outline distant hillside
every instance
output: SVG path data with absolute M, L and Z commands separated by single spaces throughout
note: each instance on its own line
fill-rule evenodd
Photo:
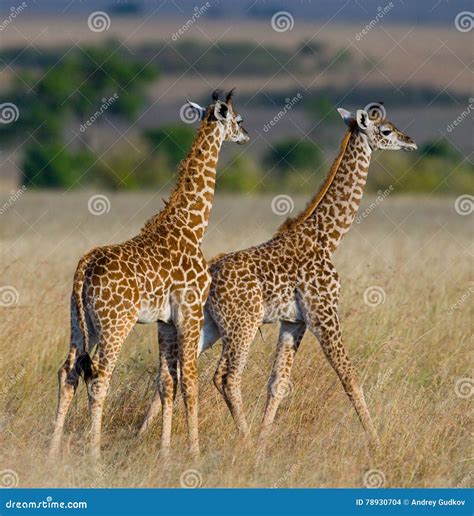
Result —
M 275 11 L 282 10 L 290 11 L 295 18 L 324 22 L 335 19 L 339 22 L 370 21 L 376 14 L 379 7 L 384 7 L 391 2 L 376 0 L 361 0 L 357 2 L 345 0 L 315 0 L 307 2 L 286 2 L 279 0 L 254 1 L 242 0 L 231 2 L 210 0 L 211 7 L 206 15 L 218 18 L 259 18 L 271 16 Z M 187 11 L 192 14 L 194 7 L 203 5 L 207 2 L 200 3 L 195 0 L 176 0 L 172 2 L 164 2 L 156 0 L 130 0 L 126 2 L 114 2 L 110 0 L 76 0 L 68 3 L 63 0 L 44 0 L 40 2 L 28 3 L 28 12 L 47 14 L 79 13 L 100 10 L 126 15 L 180 16 Z M 414 2 L 403 2 L 399 0 L 391 0 L 394 5 L 386 19 L 386 23 L 411 23 L 415 24 L 436 23 L 444 24 L 452 22 L 457 13 L 464 10 L 472 11 L 472 2 L 465 0 L 450 2 L 435 0 L 418 0 Z M 11 4 L 3 3 L 0 13 L 8 13 Z

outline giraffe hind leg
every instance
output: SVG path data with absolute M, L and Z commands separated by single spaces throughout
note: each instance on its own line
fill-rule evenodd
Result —
M 245 436 L 249 434 L 249 428 L 243 407 L 241 388 L 242 375 L 247 361 L 249 350 L 258 329 L 258 323 L 254 322 L 253 323 L 240 326 L 233 331 L 222 331 L 223 352 L 214 377 L 214 383 L 223 397 L 232 415 L 240 435 Z
M 66 359 L 63 365 L 58 369 L 58 401 L 54 428 L 49 450 L 49 454 L 52 458 L 58 455 L 66 417 L 79 382 L 80 372 L 77 367 L 77 362 L 78 358 L 83 352 L 83 338 L 78 321 L 76 304 L 73 296 L 71 303 L 71 329 L 70 348 Z
M 60 368 L 58 372 L 58 401 L 54 428 L 50 446 L 49 455 L 53 458 L 58 455 L 62 436 L 63 435 L 65 420 L 79 382 L 79 375 L 75 366 L 75 361 L 78 349 L 73 345 L 71 345 L 66 361 Z
M 290 394 L 291 388 L 290 375 L 295 356 L 305 332 L 307 326 L 303 323 L 298 323 L 282 322 L 280 330 L 276 353 L 270 378 L 268 384 L 268 391 L 267 400 L 259 441 L 260 446 L 264 448 L 274 419 L 278 408 L 283 398 Z

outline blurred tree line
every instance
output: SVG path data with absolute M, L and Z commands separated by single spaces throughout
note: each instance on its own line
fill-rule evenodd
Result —
M 143 130 L 130 150 L 101 154 L 92 141 L 90 128 L 100 116 L 119 125 L 136 119 L 147 105 L 146 87 L 159 77 L 159 68 L 147 54 L 152 50 L 143 46 L 134 57 L 130 55 L 125 59 L 121 47 L 111 40 L 102 46 L 76 48 L 60 56 L 56 61 L 46 52 L 40 55 L 40 63 L 32 67 L 32 58 L 27 50 L 19 59 L 22 64 L 10 90 L 3 95 L 0 102 L 13 102 L 22 114 L 15 123 L 0 125 L 1 140 L 13 144 L 25 141 L 25 135 L 31 135 L 22 147 L 22 161 L 23 183 L 31 187 L 70 188 L 89 185 L 109 189 L 159 188 L 174 182 L 177 165 L 190 149 L 196 129 L 185 124 L 164 126 L 154 129 Z M 236 192 L 300 191 L 306 193 L 315 190 L 324 178 L 333 158 L 324 158 L 318 145 L 310 139 L 284 138 L 271 144 L 263 156 L 257 158 L 244 151 L 234 155 L 227 163 L 221 163 L 218 173 L 218 189 Z M 473 167 L 446 139 L 426 144 L 419 152 L 411 154 L 385 152 L 376 155 L 369 175 L 368 190 L 376 191 L 393 184 L 396 191 L 425 192 L 464 192 L 472 190 Z M 339 118 L 329 91 L 308 96 L 301 104 L 308 116 L 331 123 Z M 300 44 L 300 59 L 295 60 L 295 66 L 300 67 L 326 59 L 321 44 Z M 168 48 L 161 56 L 162 64 L 167 69 L 178 64 Z M 221 56 L 214 52 L 207 56 L 209 69 L 220 69 Z M 186 54 L 203 51 L 183 40 L 179 49 Z M 250 66 L 263 69 L 263 54 L 258 52 Z M 248 52 L 248 44 L 229 44 L 243 53 Z M 289 92 L 278 94 L 292 98 Z M 364 98 L 378 98 L 375 93 Z M 11 59 L 16 52 L 9 49 Z

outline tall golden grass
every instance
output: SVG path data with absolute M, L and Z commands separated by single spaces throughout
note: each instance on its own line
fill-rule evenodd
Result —
M 177 487 L 189 481 L 205 487 L 273 486 L 278 487 L 358 487 L 371 482 L 389 487 L 468 487 L 472 482 L 469 409 L 472 401 L 472 357 L 469 339 L 472 326 L 472 236 L 466 218 L 454 210 L 454 199 L 386 198 L 352 229 L 334 257 L 343 283 L 341 313 L 345 344 L 358 370 L 381 441 L 380 449 L 373 451 L 336 376 L 325 359 L 315 338 L 307 333 L 297 356 L 292 376 L 293 388 L 278 410 L 267 458 L 255 465 L 255 442 L 264 406 L 267 382 L 278 328 L 269 325 L 254 342 L 243 384 L 244 403 L 252 426 L 251 437 L 245 442 L 239 440 L 226 406 L 211 383 L 221 344 L 200 357 L 200 430 L 202 458 L 193 464 L 186 453 L 186 429 L 181 398 L 176 403 L 171 460 L 165 464 L 158 459 L 160 423 L 140 440 L 136 435 L 152 396 L 157 367 L 157 342 L 155 325 L 137 326 L 125 343 L 106 404 L 103 438 L 103 471 L 98 475 L 87 457 L 88 414 L 85 387 L 81 382 L 68 419 L 61 460 L 51 465 L 45 458 L 57 397 L 56 372 L 65 357 L 69 340 L 69 300 L 71 280 L 78 258 L 92 246 L 123 240 L 134 234 L 148 217 L 160 208 L 162 194 L 110 194 L 110 212 L 96 217 L 88 212 L 89 194 L 43 194 L 26 192 L 2 216 L 1 294 L 1 428 L 2 432 L 0 470 L 14 470 L 20 486 L 50 486 Z M 271 211 L 271 197 L 218 197 L 205 243 L 206 256 L 260 242 L 269 237 L 282 220 Z M 383 303 L 373 307 L 363 301 L 369 287 L 381 287 Z M 13 287 L 18 295 L 13 305 L 4 301 L 5 286 Z M 296 210 L 306 200 L 295 198 Z

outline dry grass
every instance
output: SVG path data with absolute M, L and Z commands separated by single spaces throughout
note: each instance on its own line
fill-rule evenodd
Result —
M 154 325 L 138 327 L 126 342 L 106 406 L 103 441 L 104 471 L 99 477 L 91 468 L 86 452 L 88 418 L 85 391 L 81 384 L 68 420 L 61 464 L 47 465 L 45 452 L 51 432 L 56 400 L 56 370 L 64 359 L 68 344 L 68 301 L 72 276 L 78 257 L 91 246 L 130 237 L 159 206 L 162 195 L 123 194 L 111 196 L 111 212 L 96 218 L 87 211 L 88 194 L 24 194 L 3 216 L 1 286 L 14 285 L 20 300 L 15 307 L 1 308 L 2 452 L 0 467 L 16 470 L 21 486 L 179 486 L 181 473 L 190 467 L 199 470 L 203 486 L 362 486 L 364 472 L 375 467 L 384 473 L 387 486 L 423 487 L 468 486 L 472 480 L 468 411 L 470 401 L 455 394 L 456 381 L 471 376 L 469 298 L 471 265 L 469 251 L 471 236 L 466 217 L 455 214 L 453 199 L 388 198 L 359 225 L 355 225 L 335 257 L 343 282 L 341 311 L 346 345 L 359 370 L 370 409 L 381 437 L 381 448 L 372 454 L 357 418 L 313 336 L 306 335 L 293 370 L 294 391 L 282 404 L 276 420 L 272 444 L 266 462 L 254 467 L 254 444 L 264 404 L 266 384 L 275 343 L 277 327 L 265 327 L 254 344 L 244 380 L 244 399 L 253 434 L 247 444 L 238 442 L 232 421 L 211 380 L 219 351 L 218 345 L 200 360 L 200 427 L 202 459 L 193 465 L 185 454 L 186 432 L 181 400 L 174 421 L 172 464 L 158 462 L 159 424 L 141 441 L 135 435 L 149 404 L 158 357 Z M 263 241 L 281 221 L 270 210 L 270 199 L 218 197 L 206 243 L 207 255 Z M 367 286 L 381 286 L 387 295 L 384 303 L 376 307 L 367 306 L 362 299 Z

